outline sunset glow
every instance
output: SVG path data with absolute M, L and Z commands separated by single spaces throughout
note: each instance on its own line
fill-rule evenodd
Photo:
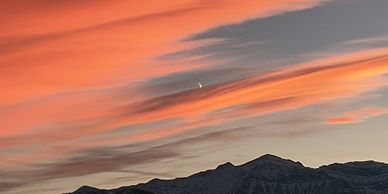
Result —
M 130 0 L 82 0 L 78 1 L 56 0 L 2 0 L 0 4 L 0 106 L 0 169 L 0 177 L 0 193 L 13 194 L 28 192 L 34 194 L 68 192 L 80 186 L 80 182 L 110 188 L 147 181 L 156 174 L 164 178 L 180 177 L 226 161 L 241 162 L 269 152 L 287 156 L 298 156 L 306 163 L 315 166 L 333 161 L 349 159 L 353 160 L 374 158 L 387 162 L 386 147 L 380 137 L 387 135 L 388 95 L 388 42 L 387 13 L 379 9 L 374 12 L 384 18 L 367 18 L 361 10 L 369 14 L 374 7 L 388 7 L 387 1 L 378 0 L 370 4 L 366 1 L 286 0 L 259 1 L 247 0 L 217 0 L 213 1 L 195 0 L 152 0 L 145 2 Z M 374 151 L 354 152 L 353 139 L 366 134 L 371 135 L 365 142 Z M 189 141 L 193 137 L 201 137 L 212 132 L 224 132 L 232 130 L 224 135 L 209 140 Z M 296 141 L 295 147 L 317 141 L 322 143 L 302 148 L 291 147 L 284 148 L 283 142 Z M 348 142 L 342 151 L 347 152 L 340 158 L 335 157 L 339 154 L 333 145 Z M 115 180 L 127 176 L 124 171 L 128 171 L 136 178 L 111 184 Z M 331 135 L 338 137 L 329 142 Z M 156 170 L 149 169 L 151 163 Z M 305 155 L 318 155 L 309 158 Z

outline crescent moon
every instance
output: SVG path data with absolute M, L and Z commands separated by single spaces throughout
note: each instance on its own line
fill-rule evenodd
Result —
M 199 85 L 199 88 L 202 88 L 202 84 L 199 82 L 196 83 Z

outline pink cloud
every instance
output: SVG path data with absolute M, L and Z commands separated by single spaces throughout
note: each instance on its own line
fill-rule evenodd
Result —
M 377 117 L 383 115 L 388 114 L 388 108 L 363 108 L 365 109 L 356 110 L 351 112 L 347 112 L 342 115 L 344 116 L 329 118 L 325 122 L 332 125 L 336 125 L 349 124 L 362 122 L 370 118 Z

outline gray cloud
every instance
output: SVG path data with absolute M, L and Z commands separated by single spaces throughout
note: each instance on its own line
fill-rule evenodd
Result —
M 380 47 L 387 47 L 387 42 L 375 44 L 360 44 L 356 47 L 355 45 L 340 45 L 337 43 L 347 42 L 355 40 L 377 37 L 388 34 L 388 14 L 386 10 L 388 2 L 384 0 L 362 0 L 358 1 L 333 1 L 320 6 L 296 12 L 291 12 L 263 19 L 254 19 L 240 24 L 228 25 L 224 26 L 202 33 L 193 36 L 186 41 L 209 39 L 222 39 L 227 40 L 216 44 L 208 45 L 197 49 L 180 52 L 174 55 L 184 57 L 208 54 L 210 58 L 221 59 L 229 59 L 225 65 L 231 67 L 254 67 L 258 70 L 264 72 L 275 68 L 311 60 L 313 56 L 307 54 L 330 50 L 331 52 L 338 51 L 340 52 L 357 49 Z M 256 42 L 262 44 L 251 44 Z
M 193 71 L 182 72 L 169 75 L 152 79 L 142 84 L 141 88 L 144 93 L 154 96 L 158 96 L 165 95 L 173 93 L 182 92 L 186 90 L 198 89 L 197 81 L 201 82 L 205 87 L 227 82 L 236 81 L 251 76 L 255 71 L 250 68 L 215 68 L 211 69 L 208 69 Z
M 103 172 L 107 172 L 116 171 L 129 166 L 135 166 L 141 164 L 151 163 L 168 158 L 175 158 L 180 156 L 175 150 L 171 149 L 168 150 L 156 148 L 151 148 L 141 151 L 131 153 L 131 152 L 116 151 L 114 148 L 101 148 L 99 149 L 91 150 L 87 152 L 80 153 L 80 156 L 56 162 L 51 162 L 47 163 L 43 162 L 35 165 L 33 170 L 28 170 L 21 172 L 15 171 L 5 172 L 3 173 L 8 175 L 1 178 L 0 191 L 4 192 L 18 187 L 41 182 L 53 179 L 81 176 Z M 136 173 L 142 173 L 140 171 Z M 7 180 L 13 180 L 11 181 L 5 181 Z
M 80 153 L 79 156 L 55 162 L 44 162 L 33 165 L 34 169 L 25 171 L 8 171 L 0 172 L 0 174 L 4 174 L 0 180 L 0 191 L 4 192 L 12 190 L 19 187 L 24 187 L 29 185 L 54 179 L 87 175 L 104 172 L 126 172 L 140 175 L 170 177 L 170 174 L 153 173 L 152 171 L 147 171 L 139 169 L 135 166 L 156 163 L 162 160 L 172 158 L 177 159 L 184 156 L 184 153 L 179 153 L 183 146 L 210 141 L 216 141 L 233 140 L 241 134 L 241 130 L 247 130 L 247 128 L 230 128 L 225 130 L 206 133 L 202 135 L 180 139 L 172 142 L 154 146 L 141 151 L 131 152 L 131 148 L 136 147 L 148 146 L 144 143 L 141 145 L 131 144 L 122 146 L 99 148 Z M 127 170 L 128 167 L 134 168 Z

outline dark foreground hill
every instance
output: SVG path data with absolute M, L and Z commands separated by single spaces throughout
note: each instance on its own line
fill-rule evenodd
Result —
M 226 163 L 217 167 L 216 169 L 204 171 L 184 178 L 179 178 L 171 180 L 166 180 L 154 179 L 146 183 L 109 190 L 104 190 L 86 186 L 80 188 L 73 192 L 73 194 L 388 194 L 388 164 L 380 163 L 372 161 L 358 162 L 353 162 L 342 164 L 333 164 L 315 169 L 304 167 L 301 163 L 283 159 L 272 155 L 264 155 L 264 156 L 239 166 L 235 166 L 230 163 Z

